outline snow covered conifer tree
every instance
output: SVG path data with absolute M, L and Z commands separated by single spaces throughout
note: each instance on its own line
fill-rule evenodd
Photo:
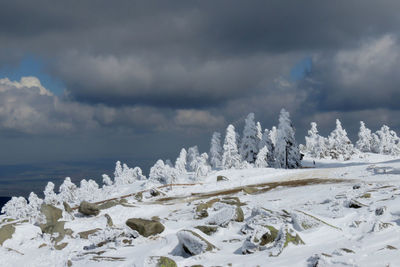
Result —
M 17 219 L 24 219 L 28 217 L 29 215 L 29 207 L 27 202 L 25 198 L 23 197 L 13 197 L 2 207 L 1 212 L 4 213 L 12 218 Z
M 223 147 L 222 164 L 223 168 L 226 169 L 234 168 L 240 165 L 241 160 L 238 151 L 236 139 L 236 134 L 234 126 L 230 124 L 227 128 Z
M 103 180 L 103 184 L 106 186 L 111 186 L 113 183 L 111 179 L 107 174 L 103 174 L 102 176 Z
M 135 180 L 146 180 L 146 176 L 144 175 L 143 174 L 142 169 L 139 167 L 134 167 L 132 171 L 132 175 Z
M 259 152 L 257 155 L 257 158 L 255 162 L 255 167 L 260 168 L 264 168 L 269 166 L 268 163 L 268 153 L 269 155 L 268 147 L 266 146 L 264 146 Z
M 260 122 L 258 122 L 256 123 L 257 131 L 257 138 L 259 142 L 262 138 L 263 132 L 262 133 L 262 128 Z
M 280 113 L 277 134 L 275 150 L 275 163 L 278 168 L 297 168 L 301 166 L 301 157 L 298 144 L 295 139 L 295 131 L 290 120 L 289 113 L 283 108 Z
M 323 137 L 318 134 L 317 125 L 315 122 L 311 122 L 311 128 L 308 132 L 308 136 L 305 137 L 306 143 L 305 149 L 307 153 L 309 153 L 310 156 L 314 158 L 323 158 L 325 157 L 327 153 L 326 142 L 326 138 Z
M 30 221 L 33 222 L 39 217 L 41 213 L 40 212 L 41 206 L 43 202 L 43 200 L 38 197 L 34 192 L 31 192 L 28 198 L 29 203 L 28 206 Z
M 358 135 L 358 140 L 356 143 L 356 148 L 360 150 L 362 152 L 370 152 L 372 151 L 371 148 L 373 140 L 372 134 L 370 129 L 366 128 L 365 123 L 362 121 L 360 121 L 360 129 Z
M 347 136 L 347 132 L 342 127 L 341 123 L 339 119 L 336 119 L 336 127 L 334 131 L 332 131 L 328 139 L 329 152 L 330 156 L 334 159 L 338 159 L 349 160 L 354 153 L 354 149 L 353 145 L 350 140 Z
M 196 177 L 200 177 L 207 176 L 210 171 L 211 171 L 211 167 L 208 163 L 208 157 L 207 153 L 202 153 L 198 158 L 197 160 L 198 164 L 196 171 Z
M 221 167 L 222 161 L 222 155 L 221 138 L 221 134 L 218 132 L 214 132 L 211 139 L 210 150 L 210 160 L 211 166 L 215 169 L 217 169 Z
M 122 172 L 123 172 L 122 166 L 120 161 L 118 161 L 117 160 L 115 169 L 114 174 L 114 178 L 115 176 L 114 180 L 116 177 L 120 177 L 122 176 Z
M 155 164 L 150 170 L 149 179 L 155 181 L 157 181 L 163 184 L 167 184 L 172 183 L 176 181 L 177 175 L 175 168 L 171 168 L 170 166 L 164 164 L 163 160 L 159 159 Z
M 243 134 L 239 151 L 242 158 L 244 160 L 250 163 L 254 163 L 258 152 L 258 147 L 257 127 L 254 120 L 254 113 L 250 113 L 245 120 L 245 125 L 243 130 Z
M 270 138 L 274 147 L 276 146 L 277 133 L 277 129 L 276 126 L 273 126 L 269 133 L 270 134 Z
M 187 154 L 187 153 L 185 148 L 182 148 L 178 157 L 176 160 L 175 164 L 175 168 L 179 174 L 183 174 L 186 173 Z
M 197 164 L 197 158 L 199 157 L 199 153 L 198 148 L 197 146 L 193 146 L 188 149 L 187 156 L 187 167 L 189 171 L 194 172 L 195 172 Z
M 259 147 L 258 147 L 260 151 L 265 146 L 266 146 L 268 151 L 267 156 L 267 162 L 268 166 L 274 166 L 274 146 L 270 137 L 270 131 L 267 129 L 265 129 L 260 142 L 259 143 Z M 258 156 L 257 157 L 258 159 Z

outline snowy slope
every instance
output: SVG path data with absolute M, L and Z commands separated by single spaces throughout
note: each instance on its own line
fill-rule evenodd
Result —
M 322 160 L 316 161 L 316 168 L 307 168 L 295 170 L 271 169 L 226 170 L 213 173 L 198 184 L 167 187 L 160 188 L 161 195 L 152 196 L 146 191 L 141 202 L 133 195 L 126 198 L 127 203 L 102 210 L 98 216 L 84 216 L 74 209 L 72 217 L 64 213 L 65 228 L 70 228 L 73 232 L 55 245 L 48 234 L 43 235 L 39 227 L 28 222 L 15 223 L 15 233 L 0 246 L 0 266 L 98 266 L 156 266 L 153 256 L 165 256 L 175 261 L 178 266 L 190 266 L 198 264 L 205 266 L 400 266 L 399 248 L 400 244 L 400 160 L 383 156 L 368 154 L 362 158 L 344 162 Z M 121 232 L 130 232 L 125 222 L 130 218 L 158 219 L 166 228 L 162 233 L 148 237 L 114 238 Z M 202 238 L 212 244 L 213 248 L 193 256 L 184 250 L 178 236 L 183 236 L 200 250 L 206 246 Z M 133 185 L 123 185 L 109 196 L 132 194 L 139 190 Z M 91 230 L 96 228 L 102 229 L 87 239 L 79 237 L 78 232 Z M 217 230 L 209 236 L 195 226 L 207 226 Z M 200 236 L 191 240 L 187 235 L 177 234 L 182 230 L 189 230 Z M 285 239 L 289 234 L 301 238 L 293 243 Z M 114 227 L 107 226 L 106 213 L 112 218 Z M 238 217 L 237 206 L 243 210 L 243 220 Z M 10 223 L 5 222 L 6 218 L 2 214 L 0 227 Z M 304 165 L 313 167 L 312 159 L 306 160 Z M 217 176 L 224 176 L 229 180 L 217 181 Z M 269 242 L 264 242 L 270 234 L 273 238 Z M 64 249 L 56 246 L 66 242 Z M 124 238 L 131 241 L 124 243 Z M 201 202 L 204 209 L 199 208 Z

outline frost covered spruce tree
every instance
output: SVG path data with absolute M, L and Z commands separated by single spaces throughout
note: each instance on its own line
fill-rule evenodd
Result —
M 264 168 L 269 167 L 268 160 L 269 151 L 267 146 L 263 146 L 265 147 L 261 148 L 257 155 L 257 158 L 255 162 L 255 167 L 258 168 Z
M 186 172 L 187 154 L 187 152 L 185 148 L 182 148 L 179 155 L 177 159 L 176 158 L 175 167 L 176 171 L 180 174 L 185 174 Z
M 117 161 L 114 173 L 114 180 L 115 184 L 120 185 L 126 184 L 130 184 L 138 180 L 145 180 L 146 178 L 142 173 L 142 171 L 140 167 L 130 168 L 126 164 L 122 164 L 122 166 L 120 161 Z
M 263 133 L 262 131 L 262 127 L 260 122 L 257 122 L 256 124 L 257 132 L 257 136 L 258 142 L 261 141 Z
M 221 167 L 222 161 L 222 155 L 221 138 L 221 134 L 218 132 L 214 132 L 211 139 L 210 148 L 209 155 L 210 153 L 210 163 L 212 167 L 212 168 L 217 169 Z
M 343 129 L 341 123 L 339 119 L 336 119 L 336 126 L 335 130 L 332 131 L 328 138 L 328 145 L 329 155 L 330 155 L 332 159 L 336 159 L 349 160 L 354 153 L 354 147 L 347 135 L 347 133 L 345 129 Z
M 238 152 L 236 137 L 237 135 L 234 126 L 230 124 L 227 128 L 226 130 L 226 134 L 223 146 L 222 165 L 224 169 L 226 169 L 235 168 L 239 166 L 241 162 L 239 153 Z
M 356 143 L 356 148 L 362 152 L 372 152 L 371 147 L 373 143 L 373 138 L 371 132 L 371 130 L 366 127 L 364 122 L 362 121 L 360 121 L 360 129 L 358 135 L 358 140 Z
M 261 139 L 259 143 L 259 151 L 261 151 L 263 147 L 267 147 L 267 152 L 268 150 L 267 157 L 267 162 L 268 166 L 274 166 L 274 146 L 271 139 L 270 132 L 268 129 L 265 129 Z M 259 158 L 257 155 L 257 159 Z
M 197 165 L 195 173 L 196 177 L 202 177 L 206 176 L 210 173 L 211 169 L 211 167 L 208 163 L 208 155 L 207 153 L 203 153 L 198 157 L 197 161 Z
M 327 141 L 326 138 L 323 137 L 318 134 L 317 125 L 315 122 L 311 122 L 311 128 L 308 132 L 308 136 L 305 137 L 306 143 L 305 148 L 305 152 L 309 154 L 311 157 L 316 158 L 323 158 L 328 155 L 327 154 L 327 149 L 326 145 Z
M 168 184 L 173 183 L 176 181 L 177 175 L 175 168 L 172 168 L 164 163 L 164 161 L 160 159 L 155 164 L 150 170 L 149 179 L 153 181 L 156 181 L 162 184 Z
M 275 166 L 279 168 L 285 168 L 289 169 L 301 167 L 301 156 L 298 145 L 295 139 L 295 131 L 290 120 L 289 113 L 283 108 L 280 113 L 279 119 L 279 123 L 277 131 L 276 143 L 275 150 Z
M 242 138 L 239 151 L 242 158 L 242 160 L 246 161 L 250 163 L 254 163 L 256 159 L 256 156 L 258 152 L 258 144 L 259 140 L 257 136 L 258 132 L 256 124 L 254 120 L 254 113 L 249 113 L 245 120 L 245 126 L 244 126 Z
M 70 177 L 66 177 L 64 181 L 60 186 L 59 188 L 59 192 L 58 196 L 60 200 L 60 201 L 64 202 L 64 201 L 70 204 L 72 203 L 76 203 L 78 200 L 77 190 L 77 186 L 72 182 L 71 181 Z
M 187 156 L 187 167 L 188 171 L 193 172 L 197 171 L 196 170 L 197 164 L 197 160 L 200 154 L 199 153 L 198 148 L 197 146 L 193 146 L 188 149 Z

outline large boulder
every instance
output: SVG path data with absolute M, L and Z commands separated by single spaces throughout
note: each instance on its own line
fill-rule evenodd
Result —
M 58 233 L 58 235 L 54 240 L 56 243 L 60 241 L 65 237 L 66 231 L 64 228 L 65 221 L 58 221 L 62 216 L 62 210 L 52 205 L 48 204 L 42 204 L 41 209 L 41 213 L 45 216 L 46 222 L 47 223 L 41 224 L 39 225 L 43 233 L 53 234 Z
M 158 234 L 164 231 L 165 228 L 159 221 L 155 220 L 150 220 L 139 218 L 131 218 L 126 221 L 126 225 L 130 227 L 131 229 L 135 230 L 141 235 L 145 237 Z
M 216 249 L 216 247 L 209 242 L 198 234 L 192 231 L 188 230 L 182 230 L 177 233 L 177 238 L 178 236 L 179 243 L 182 247 L 183 250 L 190 255 L 197 255 Z
M 213 213 L 207 221 L 209 225 L 217 225 L 222 227 L 226 227 L 231 221 L 243 222 L 244 218 L 243 210 L 242 210 L 240 206 L 235 206 L 229 205 L 222 203 L 217 203 L 214 207 L 215 211 L 217 212 Z
M 82 201 L 79 206 L 79 207 L 78 211 L 83 214 L 86 215 L 93 215 L 95 216 L 99 214 L 100 210 L 98 206 L 98 205 L 90 203 L 86 201 Z
M 0 229 L 0 245 L 2 245 L 4 241 L 11 238 L 15 231 L 15 227 L 11 224 L 9 224 L 2 226 Z

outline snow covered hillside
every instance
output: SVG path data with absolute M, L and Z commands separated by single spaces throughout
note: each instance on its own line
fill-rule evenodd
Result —
M 302 169 L 249 168 L 214 171 L 193 183 L 171 185 L 145 184 L 140 179 L 130 184 L 120 184 L 110 188 L 106 201 L 102 200 L 94 205 L 84 202 L 71 207 L 66 205 L 61 209 L 49 204 L 43 205 L 36 219 L 12 219 L 6 215 L 0 215 L 0 266 L 249 266 L 400 266 L 399 248 L 400 216 L 400 160 L 390 156 L 364 153 L 362 158 L 358 157 L 348 161 L 337 161 L 330 159 L 316 160 L 314 169 L 313 159 L 304 159 Z

